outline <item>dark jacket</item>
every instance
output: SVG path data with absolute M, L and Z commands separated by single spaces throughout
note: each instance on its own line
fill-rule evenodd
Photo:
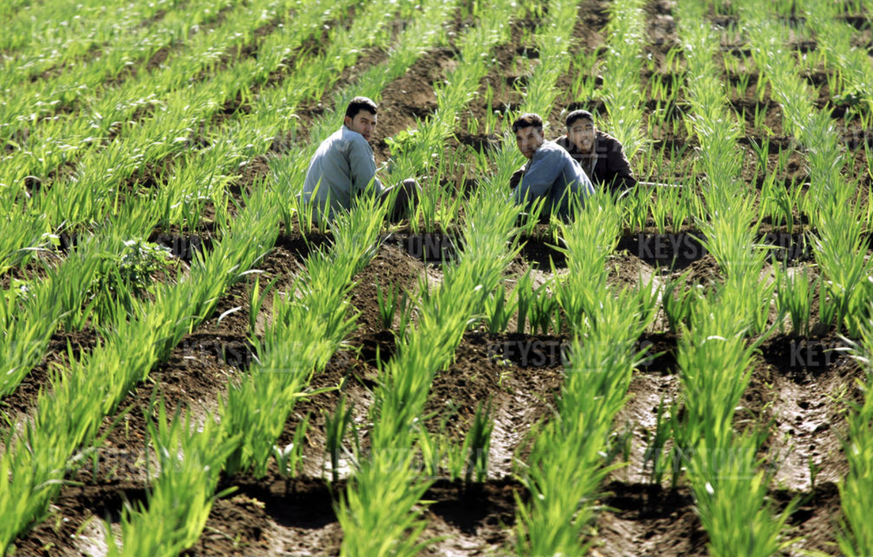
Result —
M 566 150 L 582 167 L 595 185 L 621 191 L 634 187 L 636 183 L 628 160 L 624 154 L 622 145 L 618 140 L 603 132 L 597 130 L 596 132 L 593 156 L 580 153 L 574 144 L 565 135 L 554 141 Z

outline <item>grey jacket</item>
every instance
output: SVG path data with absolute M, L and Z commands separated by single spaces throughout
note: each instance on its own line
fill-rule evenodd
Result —
M 561 147 L 550 141 L 545 141 L 526 165 L 520 183 L 513 192 L 513 197 L 516 203 L 522 203 L 526 197 L 530 203 L 541 197 L 548 197 L 542 216 L 554 213 L 562 218 L 570 215 L 570 197 L 579 197 L 583 200 L 594 193 L 593 185 L 579 164 Z
M 350 209 L 354 198 L 367 191 L 379 196 L 385 189 L 376 176 L 376 168 L 373 150 L 363 136 L 343 125 L 342 128 L 323 141 L 310 162 L 304 184 L 302 201 L 307 204 L 313 202 L 319 214 L 324 210 L 329 197 L 330 204 L 328 217 L 332 218 L 337 211 Z

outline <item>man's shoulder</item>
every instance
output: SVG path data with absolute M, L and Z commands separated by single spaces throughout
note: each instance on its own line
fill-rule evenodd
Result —
M 618 146 L 620 149 L 622 145 L 620 141 L 607 133 L 597 129 L 596 134 L 596 141 L 600 144 L 610 146 Z
M 570 153 L 556 141 L 545 140 L 537 152 L 536 156 L 553 160 L 559 159 L 572 161 L 574 160 Z
M 538 153 L 542 152 L 544 154 L 557 154 L 566 153 L 566 150 L 562 147 L 555 141 L 548 140 L 544 140 L 537 152 Z
M 346 126 L 342 126 L 338 133 L 340 134 L 344 141 L 348 142 L 349 144 L 364 145 L 369 146 L 369 144 L 363 135 L 350 129 Z
M 572 146 L 567 135 L 563 135 L 553 141 L 555 143 L 566 150 L 570 148 Z
M 366 139 L 360 134 L 351 130 L 344 126 L 341 127 L 341 128 L 333 133 L 323 141 L 323 144 L 333 147 L 343 148 L 347 148 L 352 145 L 363 144 L 368 145 Z

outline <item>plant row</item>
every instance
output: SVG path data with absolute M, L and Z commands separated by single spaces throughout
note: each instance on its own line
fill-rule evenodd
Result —
M 20 331 L 4 338 L 4 345 L 21 354 L 21 358 L 10 359 L 9 364 L 16 372 L 5 377 L 3 393 L 10 393 L 38 360 L 58 324 L 58 319 L 32 319 L 53 312 L 55 316 L 64 316 L 64 328 L 79 328 L 87 323 L 102 324 L 101 311 L 107 298 L 94 290 L 105 282 L 106 272 L 111 271 L 113 263 L 123 257 L 129 242 L 140 242 L 149 235 L 156 223 L 171 224 L 173 215 L 198 217 L 207 199 L 213 202 L 222 224 L 228 220 L 225 190 L 230 174 L 248 152 L 243 147 L 257 135 L 251 135 L 234 141 L 217 142 L 217 148 L 204 149 L 199 159 L 188 156 L 192 165 L 187 166 L 154 195 L 146 197 L 130 196 L 102 232 L 98 229 L 98 237 L 113 240 L 79 241 L 74 260 L 62 263 L 56 272 L 50 271 L 49 280 L 41 283 L 40 288 L 24 297 L 23 311 L 14 322 L 29 324 L 25 327 L 10 327 L 6 329 Z M 116 295 L 109 300 L 129 298 L 129 292 L 120 284 L 110 284 Z M 45 225 L 46 216 L 40 215 L 35 222 Z M 68 295 L 63 298 L 51 295 L 58 290 Z M 20 304 L 22 300 L 10 299 L 9 304 Z M 56 281 L 56 273 L 67 280 Z M 22 343 L 18 337 L 26 335 Z M 102 267 L 103 273 L 96 272 Z
M 435 374 L 447 368 L 471 321 L 478 314 L 487 296 L 496 288 L 511 259 L 513 227 L 517 210 L 506 204 L 502 196 L 479 189 L 465 206 L 467 218 L 461 237 L 462 254 L 454 264 L 444 266 L 443 282 L 433 290 L 422 281 L 416 328 L 398 332 L 396 355 L 380 368 L 380 385 L 375 392 L 369 454 L 358 456 L 358 466 L 341 501 L 338 516 L 344 532 L 342 555 L 415 555 L 427 544 L 418 540 L 425 526 L 416 507 L 431 481 L 421 476 L 422 471 L 435 477 L 446 453 L 447 441 L 425 430 L 422 414 Z M 459 39 L 460 53 L 458 65 L 445 77 L 446 86 L 436 88 L 438 108 L 427 120 L 418 124 L 416 133 L 403 145 L 391 176 L 423 173 L 434 166 L 428 153 L 436 151 L 438 157 L 444 154 L 443 141 L 451 133 L 460 110 L 469 102 L 488 70 L 487 57 L 492 47 L 509 40 L 507 24 L 519 11 L 511 2 L 496 2 L 479 12 L 478 23 Z M 478 431 L 464 443 L 460 460 L 467 463 L 467 478 L 474 472 L 481 478 L 487 465 L 488 427 L 481 409 L 477 414 Z M 442 188 L 437 180 L 424 187 L 436 189 Z
M 6 123 L 0 137 L 9 147 L 14 148 L 25 136 L 50 123 L 53 115 L 66 111 L 72 112 L 78 102 L 86 100 L 92 103 L 98 100 L 101 88 L 115 86 L 128 75 L 138 72 L 147 72 L 152 56 L 160 50 L 178 46 L 186 42 L 191 34 L 204 31 L 202 27 L 217 22 L 224 11 L 238 6 L 235 2 L 209 3 L 193 0 L 170 10 L 156 28 L 146 27 L 125 31 L 118 39 L 103 47 L 99 57 L 66 66 L 55 75 L 40 79 L 40 75 L 53 65 L 54 59 L 46 57 L 26 61 L 14 60 L 6 62 L 9 67 L 0 71 L 0 90 L 7 92 L 0 107 L 0 119 Z
M 687 98 L 691 107 L 693 129 L 701 146 L 699 154 L 706 176 L 702 191 L 709 217 L 699 225 L 706 238 L 704 246 L 713 256 L 725 276 L 723 284 L 699 298 L 691 308 L 679 342 L 677 358 L 682 386 L 683 417 L 674 417 L 674 467 L 685 467 L 701 520 L 709 536 L 709 552 L 714 555 L 771 555 L 782 549 L 781 531 L 792 507 L 775 518 L 768 498 L 769 478 L 756 458 L 763 437 L 755 432 L 735 433 L 733 417 L 750 380 L 756 343 L 747 343 L 749 335 L 764 340 L 774 285 L 760 281 L 765 263 L 765 251 L 755 244 L 757 231 L 753 189 L 741 180 L 742 154 L 737 142 L 740 132 L 735 113 L 728 109 L 728 99 L 715 62 L 716 42 L 701 6 L 689 1 L 680 3 L 679 33 L 687 61 Z
M 179 4 L 178 0 L 133 4 L 119 0 L 100 2 L 89 0 L 74 3 L 51 1 L 31 5 L 31 0 L 10 0 L 0 10 L 9 10 L 10 17 L 3 22 L 5 32 L 0 41 L 0 51 L 16 52 L 21 50 L 25 54 L 53 50 L 74 52 L 74 56 L 86 53 L 89 49 L 124 32 L 125 26 L 111 26 L 112 19 L 124 21 L 130 18 L 131 24 L 147 19 L 162 9 L 171 9 Z
M 657 299 L 650 285 L 641 285 L 638 291 L 625 290 L 616 294 L 607 285 L 607 258 L 615 249 L 620 231 L 618 207 L 610 193 L 598 192 L 575 211 L 572 225 L 559 225 L 561 250 L 567 259 L 567 273 L 560 276 L 553 286 L 557 320 L 566 319 L 573 340 L 555 413 L 548 422 L 536 425 L 531 436 L 530 456 L 521 470 L 521 476 L 530 493 L 525 502 L 517 501 L 516 551 L 523 555 L 584 554 L 591 545 L 584 540 L 584 533 L 595 513 L 595 501 L 600 485 L 610 469 L 606 455 L 615 416 L 625 403 L 636 355 L 634 343 L 653 318 Z M 640 3 L 632 0 L 614 4 L 611 9 L 608 69 L 603 81 L 607 103 L 616 112 L 618 102 L 636 103 L 639 84 L 638 66 L 634 61 L 619 62 L 618 56 L 637 59 L 641 55 L 643 15 Z M 610 124 L 632 144 L 639 131 L 610 111 Z M 547 111 L 555 97 L 547 93 L 526 98 L 534 109 Z M 551 79 L 545 79 L 540 91 L 552 91 L 557 76 L 566 69 L 568 54 L 563 52 L 563 64 L 556 64 Z M 558 13 L 555 20 L 562 30 L 561 37 L 569 37 L 575 20 L 570 14 Z M 523 326 L 525 310 L 519 312 L 519 323 Z M 543 48 L 548 49 L 547 34 L 543 34 Z M 561 59 L 552 53 L 549 59 Z
M 155 448 L 171 458 L 163 460 L 160 474 L 155 478 L 146 505 L 135 510 L 128 507 L 122 519 L 123 554 L 170 554 L 194 543 L 204 525 L 214 494 L 219 469 L 231 475 L 251 469 L 258 478 L 266 473 L 268 465 L 275 457 L 281 474 L 295 474 L 306 425 L 302 425 L 295 436 L 297 443 L 282 450 L 275 446 L 294 407 L 294 402 L 304 393 L 312 374 L 320 372 L 354 327 L 354 317 L 349 317 L 347 296 L 354 276 L 378 250 L 377 240 L 386 208 L 374 206 L 371 200 L 332 224 L 333 244 L 329 249 L 319 249 L 308 257 L 305 268 L 284 296 L 274 296 L 272 319 L 263 338 L 257 342 L 257 360 L 241 385 L 231 387 L 227 400 L 219 406 L 217 430 L 193 431 L 179 415 L 171 420 L 161 416 L 156 427 Z M 435 2 L 426 4 L 397 42 L 396 57 L 368 71 L 352 89 L 337 96 L 347 100 L 353 92 L 377 97 L 382 87 L 399 75 L 440 35 L 439 30 L 453 6 Z M 255 204 L 272 206 L 289 201 L 276 199 L 275 191 L 264 191 L 262 196 L 248 202 L 245 211 L 255 210 Z M 341 119 L 341 112 L 332 112 L 322 119 L 322 124 L 336 126 Z M 257 312 L 258 305 L 253 302 L 250 311 Z M 266 409 L 263 400 L 272 401 Z M 159 531 L 154 526 L 165 524 Z

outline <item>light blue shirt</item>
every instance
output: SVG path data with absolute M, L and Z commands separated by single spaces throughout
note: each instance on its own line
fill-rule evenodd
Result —
M 302 196 L 303 203 L 314 202 L 319 216 L 324 210 L 329 197 L 330 204 L 328 217 L 332 218 L 337 211 L 350 209 L 355 198 L 365 191 L 378 195 L 384 191 L 384 187 L 376 177 L 376 166 L 373 151 L 366 139 L 360 134 L 344 126 L 321 143 L 310 163 L 305 180 Z
M 523 203 L 526 195 L 529 203 L 543 197 L 547 198 L 542 215 L 546 216 L 553 213 L 561 217 L 569 216 L 571 199 L 582 197 L 582 201 L 595 192 L 592 183 L 578 162 L 564 149 L 552 141 L 545 141 L 527 164 L 520 184 L 513 192 L 513 198 L 517 204 Z

